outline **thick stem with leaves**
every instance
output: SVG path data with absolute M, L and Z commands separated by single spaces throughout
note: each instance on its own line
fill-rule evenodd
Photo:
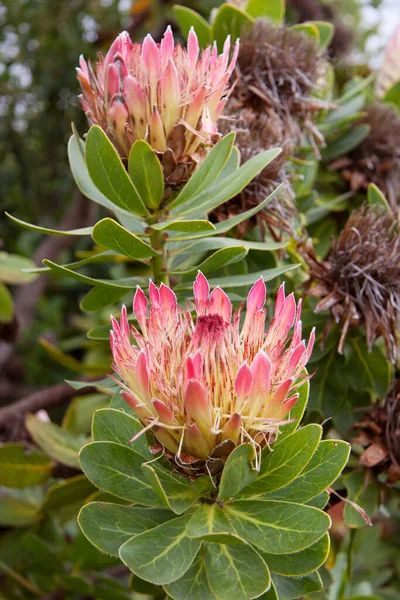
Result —
M 154 284 L 159 285 L 162 283 L 169 285 L 169 278 L 167 273 L 166 262 L 166 254 L 165 241 L 163 232 L 151 230 L 150 237 L 150 241 L 152 248 L 158 252 L 159 254 L 151 259 L 151 264 L 153 275 Z

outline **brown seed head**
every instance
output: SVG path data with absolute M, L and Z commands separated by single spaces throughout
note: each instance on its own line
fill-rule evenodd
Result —
M 390 213 L 385 213 L 376 207 L 369 206 L 353 211 L 339 237 L 333 244 L 331 251 L 326 261 L 320 261 L 317 257 L 310 241 L 300 249 L 310 269 L 310 276 L 307 286 L 309 295 L 321 298 L 316 307 L 316 312 L 331 310 L 331 318 L 328 322 L 326 333 L 328 333 L 333 318 L 343 328 L 338 350 L 342 352 L 345 339 L 349 330 L 364 325 L 369 349 L 378 337 L 383 336 L 389 359 L 394 362 L 399 354 L 397 330 L 400 322 L 400 239 L 399 226 Z

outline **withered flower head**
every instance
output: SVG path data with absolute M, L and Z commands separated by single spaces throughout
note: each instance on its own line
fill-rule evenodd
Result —
M 359 430 L 357 436 L 352 440 L 363 446 L 364 450 L 360 457 L 360 464 L 365 467 L 372 468 L 377 472 L 387 472 L 387 483 L 393 484 L 400 480 L 400 382 L 398 378 L 394 383 L 388 396 L 377 405 L 373 407 L 365 414 L 363 419 L 355 425 Z
M 383 192 L 394 210 L 398 210 L 400 195 L 400 114 L 387 105 L 379 103 L 366 107 L 366 115 L 357 124 L 368 124 L 371 129 L 368 137 L 358 146 L 346 155 L 339 158 L 332 163 L 330 169 L 339 171 L 344 179 L 349 182 L 351 190 L 355 192 L 361 189 L 365 190 L 370 183 L 375 183 Z
M 233 199 L 217 208 L 211 215 L 212 220 L 220 221 L 230 218 L 254 207 L 261 203 L 281 182 L 286 184 L 281 193 L 268 204 L 266 208 L 249 221 L 246 221 L 239 226 L 237 233 L 238 237 L 244 237 L 249 226 L 259 225 L 264 230 L 266 225 L 274 239 L 280 239 L 283 231 L 293 234 L 292 223 L 297 212 L 291 198 L 291 191 L 284 168 L 286 160 L 293 150 L 293 141 L 286 136 L 286 131 L 283 123 L 279 116 L 272 108 L 260 114 L 251 108 L 238 108 L 236 98 L 231 98 L 228 102 L 227 109 L 228 117 L 220 121 L 219 128 L 222 133 L 226 134 L 232 131 L 236 132 L 236 145 L 240 151 L 242 164 L 262 151 L 278 146 L 282 148 L 281 154 L 276 158 Z
M 318 260 L 310 241 L 300 250 L 310 268 L 310 276 L 307 286 L 309 295 L 320 298 L 315 310 L 319 312 L 330 309 L 331 313 L 325 333 L 328 334 L 333 319 L 341 325 L 342 331 L 338 349 L 341 354 L 348 330 L 365 325 L 368 346 L 371 350 L 373 342 L 381 335 L 384 339 L 389 359 L 394 362 L 398 354 L 398 339 L 397 330 L 400 320 L 400 238 L 399 227 L 390 213 L 385 213 L 374 205 L 354 210 L 338 238 L 334 243 L 326 261 Z
M 242 38 L 237 64 L 239 80 L 232 93 L 243 106 L 249 106 L 262 113 L 266 106 L 275 110 L 282 120 L 293 138 L 298 142 L 301 138 L 302 130 L 306 129 L 316 139 L 322 138 L 311 121 L 311 115 L 326 105 L 317 99 L 310 97 L 311 92 L 317 88 L 317 80 L 322 73 L 324 64 L 323 55 L 315 41 L 298 31 L 282 26 L 273 25 L 262 19 L 256 21 L 251 31 Z

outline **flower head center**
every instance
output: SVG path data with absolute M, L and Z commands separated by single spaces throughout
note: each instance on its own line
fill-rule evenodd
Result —
M 224 320 L 222 316 L 218 314 L 207 314 L 198 316 L 197 318 L 195 330 L 195 338 L 198 344 L 214 344 L 223 339 L 227 328 L 230 324 Z

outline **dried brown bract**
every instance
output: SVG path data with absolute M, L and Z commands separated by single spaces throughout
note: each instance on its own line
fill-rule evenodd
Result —
M 290 137 L 286 137 L 286 132 L 284 124 L 276 112 L 272 108 L 260 114 L 251 108 L 238 108 L 236 98 L 231 98 L 228 104 L 227 110 L 229 117 L 221 120 L 219 124 L 220 130 L 224 135 L 232 131 L 236 132 L 236 146 L 240 149 L 242 163 L 265 150 L 276 147 L 282 147 L 282 153 L 276 158 L 254 179 L 246 187 L 241 193 L 230 201 L 217 208 L 211 215 L 211 220 L 222 221 L 257 206 L 281 183 L 286 184 L 281 192 L 261 211 L 252 220 L 243 222 L 238 228 L 237 234 L 240 238 L 245 236 L 249 226 L 259 225 L 263 229 L 267 228 L 274 239 L 281 240 L 283 230 L 290 234 L 294 233 L 292 225 L 297 212 L 292 200 L 292 196 L 287 176 L 284 169 L 284 165 L 288 157 L 293 151 L 293 143 Z
M 371 468 L 379 472 L 386 472 L 388 476 L 387 483 L 393 484 L 400 480 L 400 380 L 396 380 L 389 395 L 382 401 L 378 405 L 373 407 L 364 417 L 362 421 L 356 423 L 356 427 L 360 428 L 357 437 L 353 440 L 361 445 L 365 448 L 360 458 L 360 464 L 366 467 Z
M 321 298 L 316 307 L 315 312 L 327 310 L 332 311 L 325 331 L 325 338 L 329 331 L 333 320 L 340 324 L 342 331 L 338 349 L 342 353 L 344 342 L 349 330 L 365 325 L 367 342 L 369 349 L 378 337 L 383 337 L 387 350 L 388 358 L 394 362 L 399 354 L 397 333 L 400 317 L 400 236 L 398 224 L 391 215 L 375 206 L 356 209 L 350 216 L 338 239 L 334 243 L 326 261 L 319 261 L 309 240 L 300 250 L 310 269 L 310 277 L 306 285 L 310 296 Z
M 233 94 L 241 106 L 251 107 L 260 113 L 266 108 L 273 109 L 283 122 L 287 132 L 295 142 L 300 142 L 304 129 L 317 141 L 322 139 L 311 119 L 313 114 L 327 107 L 325 103 L 310 95 L 317 87 L 317 79 L 322 75 L 324 64 L 323 55 L 315 41 L 298 31 L 282 26 L 275 26 L 262 19 L 256 21 L 251 31 L 242 40 L 236 69 L 239 79 Z
M 400 190 L 400 114 L 387 105 L 377 103 L 367 107 L 365 116 L 358 123 L 368 124 L 371 128 L 369 136 L 358 146 L 348 154 L 339 158 L 332 163 L 330 169 L 339 171 L 344 179 L 349 182 L 351 190 L 355 192 L 361 189 L 365 190 L 370 183 L 375 183 L 383 192 L 394 210 L 399 210 Z

